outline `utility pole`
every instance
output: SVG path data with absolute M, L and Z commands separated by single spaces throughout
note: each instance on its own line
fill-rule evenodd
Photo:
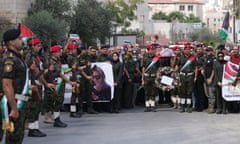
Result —
M 236 15 L 236 3 L 237 5 L 236 0 L 233 0 L 233 42 L 236 43 L 236 31 L 235 27 Z

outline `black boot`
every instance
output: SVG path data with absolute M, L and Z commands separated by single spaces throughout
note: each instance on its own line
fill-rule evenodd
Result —
M 185 112 L 185 104 L 181 104 L 181 107 L 179 112 L 181 113 Z
M 187 104 L 187 111 L 188 113 L 192 113 L 192 109 L 190 104 Z
M 28 133 L 28 136 L 31 137 L 46 137 L 47 135 L 39 130 L 40 129 L 30 129 Z
M 155 105 L 154 107 L 151 107 L 151 111 L 153 112 L 157 112 Z
M 150 112 L 151 111 L 150 107 L 146 107 L 144 110 L 144 112 Z
M 95 109 L 90 108 L 88 110 L 88 114 L 97 114 L 99 113 L 94 110 Z
M 56 118 L 53 126 L 56 127 L 60 127 L 64 128 L 67 127 L 67 124 L 63 123 L 60 119 L 61 118 L 57 118 L 57 120 Z
M 81 114 L 80 113 L 72 112 L 70 113 L 70 117 L 75 118 L 80 118 L 81 116 Z

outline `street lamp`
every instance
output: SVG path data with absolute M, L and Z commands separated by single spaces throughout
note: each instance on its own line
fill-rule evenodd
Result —
M 144 41 L 145 37 L 145 35 L 144 28 L 145 30 L 144 25 L 145 18 L 144 14 L 141 15 L 142 21 L 142 29 L 143 33 L 142 40 L 142 47 L 144 47 L 145 43 L 144 44 L 145 39 Z

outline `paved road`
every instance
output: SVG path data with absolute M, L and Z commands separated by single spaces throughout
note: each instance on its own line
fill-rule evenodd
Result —
M 123 110 L 121 113 L 117 114 L 102 113 L 97 115 L 93 115 L 85 114 L 82 118 L 78 119 L 69 118 L 68 113 L 63 113 L 63 120 L 70 125 L 66 128 L 54 128 L 50 125 L 45 124 L 41 124 L 41 129 L 49 135 L 44 138 L 33 138 L 27 137 L 27 129 L 25 135 L 24 144 L 91 144 L 194 144 L 239 144 L 240 140 L 240 115 L 236 114 L 218 115 L 214 114 L 210 115 L 203 112 L 185 113 L 182 114 L 169 108 L 159 108 L 157 112 L 144 113 L 142 107 L 129 110 Z

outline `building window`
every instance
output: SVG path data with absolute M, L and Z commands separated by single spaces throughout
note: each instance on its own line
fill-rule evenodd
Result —
M 188 5 L 188 11 L 193 11 L 193 5 Z
M 180 11 L 185 11 L 185 6 L 184 5 L 180 5 L 179 8 Z

